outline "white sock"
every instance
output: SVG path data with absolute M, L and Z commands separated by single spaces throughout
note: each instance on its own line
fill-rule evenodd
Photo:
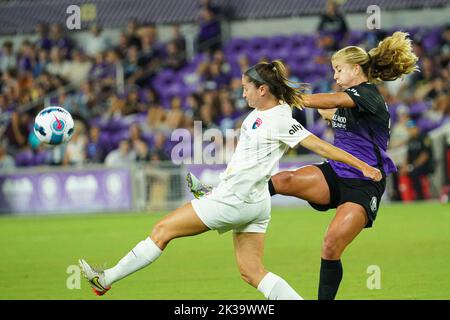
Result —
M 260 281 L 257 289 L 264 295 L 266 299 L 273 300 L 304 300 L 285 280 L 278 276 L 270 272 Z
M 108 287 L 113 283 L 141 269 L 150 264 L 154 261 L 161 255 L 162 251 L 151 239 L 150 237 L 149 237 L 139 243 L 124 257 L 113 267 L 104 271 L 105 277 L 105 286 Z

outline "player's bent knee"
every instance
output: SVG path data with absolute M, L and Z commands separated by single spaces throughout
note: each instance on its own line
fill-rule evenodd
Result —
M 272 183 L 276 192 L 280 194 L 281 194 L 285 193 L 284 186 L 289 186 L 290 183 L 293 175 L 291 172 L 281 172 L 271 177 L 271 179 Z

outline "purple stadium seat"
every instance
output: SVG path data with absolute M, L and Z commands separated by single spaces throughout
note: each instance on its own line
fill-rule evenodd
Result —
M 129 138 L 129 134 L 128 130 L 121 130 L 111 135 L 111 143 L 113 146 L 113 148 L 116 148 L 121 140 L 127 139 Z
M 36 153 L 33 158 L 32 165 L 37 166 L 41 165 L 45 165 L 46 164 L 48 159 L 49 159 L 49 155 L 47 151 L 42 151 Z
M 356 46 L 358 45 L 365 40 L 366 34 L 367 33 L 361 30 L 352 30 L 350 33 L 348 41 L 348 45 L 352 46 Z
M 270 51 L 274 51 L 276 52 L 284 50 L 289 50 L 289 44 L 290 38 L 286 36 L 282 35 L 277 35 L 268 39 L 267 46 L 267 47 Z
M 225 48 L 225 52 L 229 54 L 231 54 L 230 53 L 239 55 L 240 54 L 244 53 L 246 50 L 248 45 L 248 41 L 247 39 L 239 38 L 233 38 L 233 39 L 229 41 Z
M 158 74 L 153 81 L 153 85 L 156 90 L 158 91 L 162 91 L 169 86 L 174 82 L 176 78 L 176 74 L 173 70 L 169 69 L 165 69 Z
M 305 38 L 303 35 L 299 34 L 296 34 L 289 37 L 288 42 L 288 47 L 292 50 L 296 50 L 302 47 L 303 47 Z
M 25 166 L 29 166 L 33 165 L 33 154 L 31 150 L 26 150 L 21 152 L 20 152 L 15 156 L 15 160 L 16 166 L 22 167 Z
M 269 42 L 268 38 L 262 37 L 255 37 L 251 39 L 250 39 L 248 43 L 247 50 L 250 50 L 250 52 L 255 53 L 265 50 L 266 50 L 270 47 L 268 47 Z

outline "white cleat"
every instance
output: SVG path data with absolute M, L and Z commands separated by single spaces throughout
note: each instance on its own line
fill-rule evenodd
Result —
M 212 187 L 203 185 L 201 181 L 193 174 L 189 172 L 186 177 L 186 180 L 188 184 L 188 186 L 191 192 L 197 199 L 205 195 L 212 190 Z
M 79 261 L 79 265 L 84 276 L 88 281 L 93 290 L 96 295 L 101 296 L 105 294 L 111 287 L 108 287 L 104 285 L 104 272 L 93 269 L 84 259 L 80 259 Z

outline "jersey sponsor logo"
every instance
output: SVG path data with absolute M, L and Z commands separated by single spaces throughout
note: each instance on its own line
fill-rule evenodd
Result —
M 303 130 L 303 127 L 299 124 L 295 124 L 293 125 L 292 125 L 289 131 L 289 134 L 292 135 L 300 130 Z
M 345 130 L 348 128 L 346 128 L 347 118 L 344 116 L 340 116 L 336 114 L 334 114 L 332 118 L 332 126 L 333 128 L 337 128 Z
M 252 129 L 256 129 L 257 128 L 262 124 L 262 120 L 259 118 L 257 118 L 253 124 L 252 127 Z
M 375 213 L 377 210 L 377 198 L 374 196 L 373 196 L 370 202 L 370 208 L 373 213 Z

